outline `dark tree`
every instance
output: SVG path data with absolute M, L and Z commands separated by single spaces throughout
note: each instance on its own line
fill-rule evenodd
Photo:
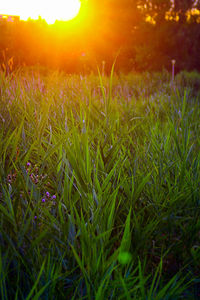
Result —
M 140 7 L 141 6 L 143 13 L 145 13 L 146 17 L 150 16 L 154 22 L 159 23 L 159 24 L 165 22 L 166 13 L 169 11 L 172 5 L 172 2 L 169 0 L 140 0 L 139 3 Z
M 178 15 L 179 19 L 179 23 L 183 24 L 186 23 L 187 19 L 187 17 L 186 13 L 192 9 L 193 8 L 196 1 L 197 0 L 174 0 L 174 12 Z

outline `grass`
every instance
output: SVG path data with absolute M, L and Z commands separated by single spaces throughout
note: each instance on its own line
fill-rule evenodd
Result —
M 43 75 L 21 70 L 13 75 L 0 74 L 0 291 L 2 300 L 13 299 L 141 299 L 149 300 L 178 299 L 198 299 L 200 295 L 200 188 L 200 119 L 199 98 L 192 90 L 178 85 L 171 89 L 169 74 L 134 74 L 117 76 L 112 72 L 110 77 L 90 75 L 86 76 L 53 73 Z

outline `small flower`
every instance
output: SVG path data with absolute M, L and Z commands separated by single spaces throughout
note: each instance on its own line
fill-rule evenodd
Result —
M 35 221 L 37 218 L 37 216 L 34 216 Z
M 42 202 L 45 203 L 46 199 L 45 201 L 45 198 L 42 198 Z
M 27 162 L 27 167 L 30 167 L 31 165 L 31 163 L 29 162 Z
M 50 197 L 50 193 L 48 192 L 46 192 L 46 196 L 49 197 Z
M 12 175 L 10 174 L 8 174 L 7 179 L 8 182 L 11 183 L 12 183 Z
M 52 198 L 52 200 L 55 200 L 56 199 L 56 195 L 53 195 Z

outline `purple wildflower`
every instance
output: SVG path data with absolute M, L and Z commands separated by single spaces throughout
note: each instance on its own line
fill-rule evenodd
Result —
M 31 163 L 29 162 L 27 162 L 27 167 L 30 167 L 31 165 Z
M 42 200 L 43 203 L 46 201 L 44 197 Z
M 52 198 L 52 200 L 55 200 L 56 199 L 56 195 L 53 195 Z
M 48 192 L 46 192 L 46 196 L 49 197 L 50 197 L 50 193 Z

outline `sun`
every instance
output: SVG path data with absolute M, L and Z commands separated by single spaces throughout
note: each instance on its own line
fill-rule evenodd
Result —
M 67 21 L 72 19 L 77 16 L 78 13 L 80 9 L 80 5 L 81 5 L 79 0 L 55 0 L 53 1 L 45 0 L 41 6 L 41 12 L 40 16 L 43 18 L 50 24 L 54 23 L 56 20 L 63 21 Z M 43 1 L 37 1 L 41 3 Z M 39 7 L 38 5 L 38 9 L 39 11 Z
M 29 18 L 34 19 L 38 19 L 40 16 L 43 20 L 44 18 L 48 24 L 53 24 L 56 20 L 63 21 L 68 21 L 74 18 L 78 15 L 81 5 L 81 0 L 34 0 L 30 1 L 24 0 L 8 0 L 1 4 L 0 5 L 0 14 L 15 15 L 19 15 L 21 20 L 26 20 Z

